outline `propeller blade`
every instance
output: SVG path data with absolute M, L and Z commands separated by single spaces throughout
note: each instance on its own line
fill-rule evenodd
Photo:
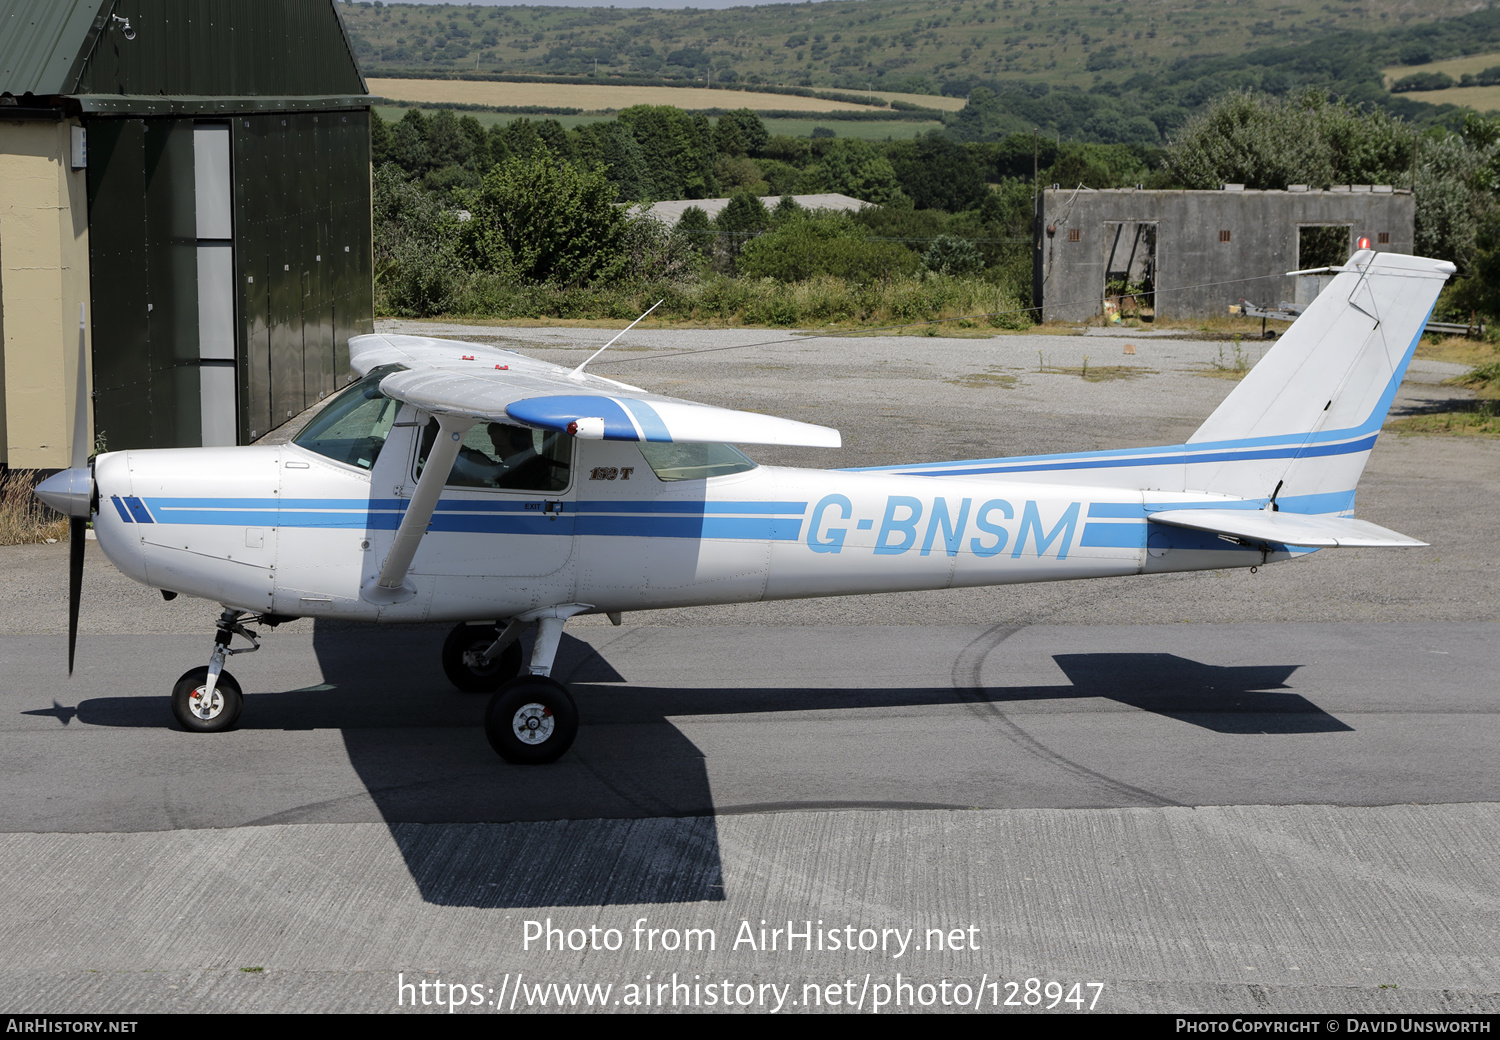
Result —
M 75 404 L 75 416 L 72 447 L 71 468 L 77 470 L 86 469 L 91 446 L 89 437 L 87 369 L 86 325 L 85 306 L 80 303 L 78 351 Z
M 81 595 L 88 514 L 87 500 L 92 497 L 92 479 L 89 473 L 88 489 L 81 517 L 76 508 L 70 512 L 69 525 L 70 552 L 69 585 L 68 671 L 71 677 L 74 666 L 78 619 Z M 91 445 L 89 438 L 87 360 L 87 334 L 85 305 L 80 304 L 74 424 L 71 463 L 71 471 L 88 474 L 88 461 Z
M 81 517 L 70 517 L 69 522 L 70 554 L 69 596 L 68 661 L 68 670 L 70 677 L 73 671 L 79 610 L 80 606 L 86 538 L 87 518 Z

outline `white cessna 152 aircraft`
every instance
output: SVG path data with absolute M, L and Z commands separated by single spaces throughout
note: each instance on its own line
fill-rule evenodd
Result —
M 226 656 L 258 648 L 257 626 L 310 615 L 387 622 L 454 622 L 441 657 L 446 675 L 463 691 L 495 691 L 485 717 L 488 740 L 509 762 L 548 763 L 566 752 L 577 731 L 578 713 L 566 687 L 549 677 L 565 621 L 575 615 L 679 606 L 1257 566 L 1327 547 L 1426 544 L 1352 517 L 1358 480 L 1451 263 L 1361 250 L 1185 444 L 1056 455 L 822 471 L 757 466 L 731 444 L 840 446 L 836 429 L 682 401 L 497 349 L 425 337 L 368 334 L 350 341 L 351 364 L 364 377 L 333 399 L 289 445 L 121 451 L 86 459 L 87 429 L 81 383 L 73 468 L 44 481 L 37 494 L 74 519 L 69 661 L 71 671 L 87 517 L 105 554 L 121 572 L 166 594 L 184 593 L 224 604 L 208 666 L 186 672 L 172 694 L 173 713 L 187 730 L 229 729 L 242 711 L 241 688 L 223 667 Z M 530 660 L 523 662 L 518 636 L 535 627 Z

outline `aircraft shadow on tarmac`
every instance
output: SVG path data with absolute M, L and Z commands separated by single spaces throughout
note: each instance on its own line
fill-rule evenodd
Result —
M 241 729 L 340 729 L 352 764 L 387 826 L 425 900 L 441 905 L 527 907 L 704 901 L 724 899 L 714 802 L 703 752 L 670 721 L 670 717 L 801 711 L 990 704 L 1003 713 L 1008 704 L 1088 698 L 1104 698 L 1220 733 L 1246 735 L 1338 732 L 1352 729 L 1284 686 L 1297 665 L 1222 667 L 1161 653 L 1085 653 L 1054 656 L 1072 685 L 970 688 L 667 688 L 611 685 L 626 681 L 592 646 L 565 635 L 554 674 L 571 685 L 584 721 L 578 740 L 562 761 L 547 767 L 515 767 L 498 760 L 483 737 L 482 716 L 489 697 L 455 692 L 435 665 L 443 633 L 421 628 L 384 633 L 319 628 L 313 644 L 327 683 L 299 690 L 246 694 Z M 93 725 L 164 728 L 172 723 L 154 698 L 87 699 L 76 708 L 79 721 Z M 313 802 L 258 823 L 337 821 L 340 800 Z

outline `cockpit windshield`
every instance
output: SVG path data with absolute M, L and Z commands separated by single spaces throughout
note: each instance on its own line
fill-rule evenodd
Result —
M 371 370 L 365 377 L 342 392 L 311 420 L 306 428 L 292 440 L 294 444 L 336 461 L 368 470 L 372 469 L 401 407 L 401 402 L 383 396 L 379 390 L 380 380 L 394 372 L 404 370 L 402 365 L 385 365 Z

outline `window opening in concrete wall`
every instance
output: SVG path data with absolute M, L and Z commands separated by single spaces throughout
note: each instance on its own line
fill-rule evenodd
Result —
M 1154 320 L 1155 310 L 1157 224 L 1153 222 L 1106 222 L 1105 227 L 1105 256 L 1103 293 L 1106 314 L 1112 310 L 1122 317 L 1135 317 L 1148 322 Z
M 1350 254 L 1352 225 L 1299 225 L 1297 269 L 1302 270 L 1319 267 L 1342 265 Z
M 1333 225 L 1298 225 L 1298 271 L 1342 265 L 1348 258 L 1351 250 L 1352 224 Z M 1294 303 L 1305 306 L 1311 303 L 1334 276 L 1330 274 L 1298 275 Z

